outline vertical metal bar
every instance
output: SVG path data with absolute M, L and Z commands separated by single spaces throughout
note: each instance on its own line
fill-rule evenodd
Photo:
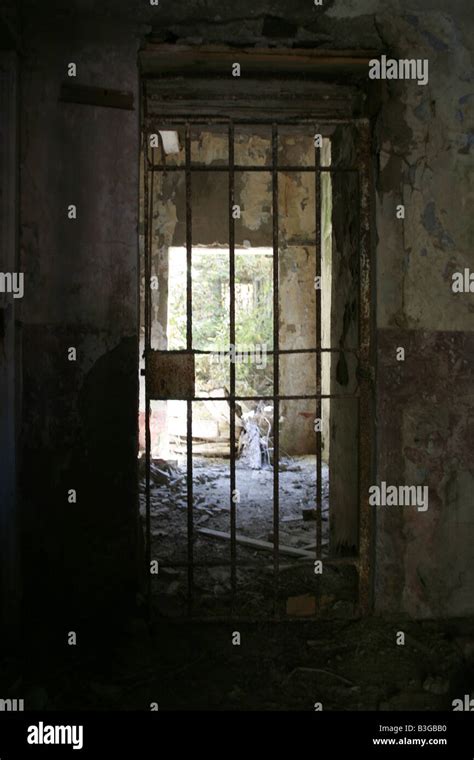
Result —
M 186 123 L 185 132 L 185 180 L 186 186 L 185 190 L 186 194 L 186 244 L 187 266 L 186 299 L 186 315 L 187 319 L 186 326 L 186 345 L 187 351 L 192 351 L 192 252 L 192 197 L 191 174 L 191 128 L 189 123 Z
M 359 217 L 359 296 L 360 300 L 359 313 L 359 370 L 360 383 L 359 398 L 359 560 L 358 564 L 359 578 L 359 594 L 358 605 L 360 614 L 368 614 L 372 605 L 372 578 L 371 567 L 373 535 L 373 518 L 368 500 L 372 468 L 372 440 L 375 432 L 373 428 L 373 382 L 374 378 L 372 362 L 371 337 L 372 328 L 371 323 L 371 216 L 370 201 L 372 194 L 372 182 L 370 166 L 370 135 L 369 122 L 360 120 L 357 134 L 359 175 L 359 197 L 358 201 Z
M 194 538 L 193 491 L 192 439 L 192 401 L 188 399 L 187 404 L 187 548 L 188 570 L 188 615 L 192 617 L 194 602 L 193 598 L 194 590 L 194 548 L 193 544 Z
M 191 133 L 190 124 L 186 122 L 185 133 L 185 169 L 186 191 L 186 250 L 187 254 L 186 311 L 187 324 L 186 341 L 187 351 L 192 352 L 192 340 L 192 220 L 191 155 Z M 194 575 L 194 526 L 193 503 L 193 472 L 192 449 L 192 400 L 187 400 L 187 546 L 188 568 L 188 615 L 192 616 L 193 611 Z
M 273 385 L 274 425 L 273 465 L 273 534 L 274 550 L 273 555 L 274 577 L 274 616 L 279 617 L 279 425 L 280 415 L 279 388 L 279 219 L 278 196 L 278 129 L 277 124 L 273 122 L 272 129 L 272 203 L 273 225 L 272 233 L 273 257 L 273 355 L 273 370 L 274 376 Z
M 153 206 L 152 199 L 149 189 L 149 181 L 148 158 L 149 142 L 148 135 L 145 131 L 143 138 L 144 204 L 144 353 L 145 375 L 145 497 L 146 505 L 145 528 L 146 582 L 147 605 L 149 620 L 151 616 L 151 574 L 150 570 L 151 554 L 150 476 L 151 454 L 150 409 L 150 399 L 148 389 L 148 360 L 151 347 L 150 300 L 151 294 L 150 290 L 151 274 L 151 229 L 150 216 Z
M 236 504 L 234 497 L 236 487 L 235 454 L 235 386 L 236 381 L 235 372 L 235 362 L 230 359 L 230 533 L 231 537 L 230 546 L 231 570 L 231 601 L 232 615 L 234 611 L 236 594 L 236 567 L 237 555 L 236 532 Z M 234 164 L 234 125 L 230 121 L 228 130 L 229 194 L 229 276 L 230 298 L 229 314 L 230 328 L 230 345 L 235 347 L 235 230 L 233 214 L 235 187 Z M 231 356 L 236 354 L 228 354 Z
M 315 146 L 315 235 L 316 251 L 315 255 L 316 277 L 320 278 L 322 271 L 322 238 L 321 215 L 321 165 L 320 148 Z M 316 558 L 321 560 L 322 542 L 322 433 L 317 430 L 316 435 Z M 318 397 L 316 404 L 316 418 L 322 421 L 322 356 L 321 351 L 322 317 L 321 306 L 322 288 L 315 291 L 316 305 L 316 390 Z M 319 596 L 319 584 L 317 584 L 317 592 Z M 319 580 L 320 574 L 315 577 Z

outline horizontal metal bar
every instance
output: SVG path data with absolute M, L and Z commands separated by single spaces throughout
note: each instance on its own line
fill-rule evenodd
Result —
M 324 555 L 319 558 L 325 564 L 333 566 L 343 566 L 348 565 L 358 567 L 359 557 L 324 557 Z M 263 557 L 261 562 L 256 562 L 236 561 L 236 568 L 262 569 L 262 565 L 268 565 L 269 573 L 273 570 L 269 560 L 269 553 Z M 216 560 L 214 561 L 193 561 L 193 567 L 210 568 L 220 567 L 232 569 L 232 562 Z M 166 562 L 159 560 L 159 565 L 160 569 L 172 568 L 187 568 L 189 564 L 186 560 L 180 561 Z M 314 566 L 314 560 L 302 558 L 296 562 L 286 563 L 281 563 L 281 569 L 286 566 L 299 567 Z M 256 549 L 247 548 L 250 552 Z M 159 581 L 159 574 L 155 576 Z
M 277 166 L 276 172 L 299 173 L 313 173 L 317 172 L 334 173 L 357 173 L 359 169 L 351 167 L 333 167 L 335 166 L 321 167 L 318 169 L 314 166 L 300 165 L 302 166 L 294 165 L 290 166 Z M 213 164 L 191 164 L 190 169 L 191 172 L 229 172 L 229 165 L 225 164 L 211 165 Z M 272 166 L 240 165 L 234 165 L 234 172 L 264 172 L 272 174 Z M 157 171 L 170 172 L 186 172 L 186 165 L 166 164 L 151 164 L 149 168 Z
M 279 355 L 283 354 L 287 355 L 296 354 L 313 354 L 322 352 L 343 353 L 349 353 L 358 354 L 360 349 L 350 348 L 309 348 L 305 349 L 301 348 L 297 349 L 279 349 L 278 352 Z M 196 355 L 213 355 L 221 352 L 220 350 L 205 350 L 193 349 L 192 352 Z M 276 351 L 272 350 L 266 350 L 266 355 L 274 355 Z M 156 351 L 156 353 L 170 353 L 166 351 Z M 227 351 L 227 349 L 222 349 L 223 353 Z M 238 350 L 238 343 L 236 347 Z
M 228 118 L 202 115 L 196 120 L 192 114 L 187 115 L 165 116 L 158 114 L 149 113 L 146 119 L 147 124 L 153 123 L 158 125 L 169 126 L 176 125 L 183 126 L 191 120 L 193 126 L 219 125 L 226 126 L 231 122 L 236 126 L 242 125 L 247 127 L 264 125 L 271 126 L 275 119 L 269 117 L 253 118 Z M 306 118 L 296 115 L 291 117 L 289 116 L 279 117 L 278 122 L 279 126 L 298 126 L 302 124 L 310 124 L 320 128 L 327 126 L 338 125 L 351 125 L 368 121 L 364 118 L 358 119 L 344 118 L 332 119 L 316 115 Z
M 233 564 L 229 561 L 221 560 L 211 560 L 209 561 L 194 561 L 193 567 L 210 568 L 219 567 L 231 569 Z M 262 564 L 268 564 L 269 558 L 269 554 L 266 554 L 260 563 L 253 561 L 245 562 L 247 561 L 238 562 L 236 567 L 253 569 L 262 567 Z M 181 561 L 166 562 L 159 560 L 159 565 L 160 569 L 167 568 L 182 568 L 184 569 L 189 565 L 185 560 Z M 159 580 L 159 574 L 155 577 Z M 249 551 L 257 551 L 251 549 Z
M 270 128 L 275 120 L 269 117 L 255 118 L 241 118 L 233 119 L 223 116 L 202 116 L 195 118 L 193 114 L 181 114 L 174 116 L 163 116 L 148 112 L 145 121 L 149 122 L 152 121 L 163 125 L 178 124 L 183 125 L 192 122 L 192 127 L 209 124 L 221 124 L 226 127 L 231 121 L 234 126 L 242 124 L 249 128 L 254 124 L 260 126 L 266 123 Z M 278 119 L 279 126 L 291 125 L 310 124 L 321 127 L 328 126 L 332 124 L 345 124 L 349 125 L 368 121 L 364 118 L 356 119 L 347 118 L 333 119 L 314 115 L 304 118 L 297 116 L 289 116 L 286 118 Z
M 277 395 L 267 396 L 263 395 L 255 396 L 238 396 L 232 397 L 229 393 L 229 396 L 216 397 L 202 396 L 196 396 L 186 400 L 196 402 L 209 400 L 216 401 L 225 401 L 229 402 L 232 398 L 236 401 L 272 401 L 273 399 L 282 400 L 307 400 L 330 399 L 359 399 L 359 394 L 320 394 L 292 395 Z M 159 401 L 165 401 L 170 400 L 169 397 L 157 396 L 153 396 L 150 400 Z

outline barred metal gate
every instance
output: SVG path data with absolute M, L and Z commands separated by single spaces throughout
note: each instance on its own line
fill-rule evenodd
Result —
M 193 402 L 200 400 L 194 389 L 194 362 L 196 356 L 210 352 L 195 350 L 193 344 L 192 302 L 192 229 L 193 209 L 191 192 L 194 172 L 221 171 L 228 175 L 230 316 L 229 345 L 235 345 L 235 221 L 232 214 L 235 198 L 235 172 L 270 172 L 272 180 L 273 280 L 273 392 L 267 399 L 274 407 L 273 497 L 273 617 L 281 620 L 282 614 L 279 598 L 280 565 L 279 412 L 281 401 L 307 399 L 316 402 L 316 417 L 321 418 L 323 399 L 339 396 L 322 392 L 321 379 L 322 356 L 324 352 L 337 352 L 338 348 L 323 346 L 321 342 L 321 295 L 316 290 L 316 347 L 302 352 L 314 354 L 316 361 L 316 394 L 288 395 L 279 392 L 279 362 L 282 355 L 297 352 L 279 346 L 279 172 L 310 172 L 315 182 L 316 276 L 321 276 L 321 176 L 326 173 L 357 176 L 359 227 L 359 345 L 354 354 L 357 364 L 358 392 L 350 398 L 358 399 L 359 417 L 359 536 L 357 557 L 322 556 L 322 473 L 321 432 L 316 432 L 316 519 L 314 524 L 315 558 L 301 560 L 301 564 L 312 565 L 322 559 L 323 566 L 352 565 L 358 573 L 358 612 L 367 613 L 370 607 L 371 591 L 370 555 L 371 541 L 371 519 L 368 501 L 368 489 L 371 482 L 372 390 L 370 262 L 370 194 L 369 123 L 365 120 L 316 120 L 312 118 L 258 119 L 212 117 L 203 118 L 184 115 L 148 116 L 145 105 L 142 124 L 143 148 L 144 214 L 145 382 L 146 480 L 145 487 L 146 509 L 146 560 L 150 599 L 152 592 L 152 577 L 149 572 L 151 561 L 161 559 L 152 555 L 150 504 L 150 471 L 151 455 L 150 402 L 169 398 L 164 378 L 170 371 L 180 376 L 178 398 L 187 400 L 187 560 L 175 564 L 187 568 L 187 610 L 189 619 L 195 617 L 194 579 L 196 568 L 208 565 L 195 560 L 195 517 L 193 495 L 193 465 L 192 442 Z M 153 186 L 158 172 L 184 172 L 186 193 L 186 252 L 187 272 L 186 295 L 186 349 L 182 351 L 157 351 L 152 348 L 150 298 L 153 202 Z M 357 162 L 351 166 L 321 166 L 321 147 L 314 147 L 314 166 L 287 166 L 278 164 L 278 137 L 280 128 L 291 124 L 306 125 L 315 135 L 330 126 L 347 125 L 357 130 Z M 229 553 L 227 566 L 230 570 L 232 613 L 238 596 L 237 570 L 241 565 L 237 559 L 236 522 L 238 505 L 232 498 L 236 485 L 235 412 L 238 401 L 259 401 L 263 396 L 240 396 L 236 394 L 235 362 L 230 362 L 230 395 L 213 399 L 227 402 L 230 407 Z M 236 165 L 234 159 L 234 132 L 240 125 L 250 127 L 254 124 L 271 126 L 272 166 Z M 218 124 L 227 130 L 228 163 L 220 166 L 195 163 L 191 156 L 191 129 Z M 184 129 L 185 161 L 183 166 L 173 165 L 157 159 L 159 152 L 150 147 L 149 134 L 172 129 Z M 319 575 L 314 575 L 314 592 L 317 599 L 320 592 Z

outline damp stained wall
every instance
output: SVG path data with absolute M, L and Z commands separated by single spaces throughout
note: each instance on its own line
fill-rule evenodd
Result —
M 191 2 L 151 8 L 140 2 L 91 2 L 60 2 L 24 3 L 24 57 L 21 75 L 21 264 L 27 284 L 20 315 L 24 338 L 21 443 L 23 551 L 28 558 L 24 568 L 28 599 L 41 588 L 57 607 L 75 587 L 77 600 L 98 606 L 136 583 L 133 565 L 123 558 L 135 556 L 133 476 L 136 427 L 137 287 L 138 114 L 57 103 L 67 62 L 78 59 L 80 83 L 130 89 L 138 97 L 137 50 L 149 33 L 166 42 L 370 49 L 429 60 L 429 84 L 386 82 L 381 89 L 382 101 L 374 115 L 375 239 L 374 255 L 377 370 L 374 389 L 377 401 L 374 482 L 429 484 L 429 511 L 379 509 L 376 514 L 375 605 L 377 612 L 407 613 L 419 617 L 466 615 L 474 613 L 474 584 L 473 427 L 474 324 L 472 294 L 452 294 L 451 273 L 472 265 L 473 25 L 470 1 L 329 0 L 319 9 L 306 0 L 270 0 L 263 9 L 252 2 Z M 69 198 L 77 201 L 81 221 L 72 232 L 64 211 Z M 65 368 L 67 345 L 76 345 L 81 361 Z M 78 506 L 68 504 L 65 494 L 70 484 L 78 486 Z M 405 347 L 405 363 L 395 362 L 396 346 Z M 405 203 L 405 220 L 395 219 L 396 204 Z
M 36 17 L 26 14 L 23 35 L 26 53 L 21 69 L 20 208 L 20 257 L 26 290 L 20 308 L 22 342 L 22 411 L 19 483 L 23 553 L 24 603 L 28 618 L 40 626 L 62 615 L 80 626 L 117 617 L 134 603 L 137 586 L 137 491 L 136 468 L 138 276 L 137 248 L 139 127 L 138 122 L 138 86 L 135 64 L 137 41 L 130 28 L 87 23 L 78 18 Z M 78 83 L 131 90 L 136 110 L 130 111 L 59 102 L 60 90 L 69 62 L 76 62 Z M 68 219 L 68 204 L 77 206 L 77 219 Z M 68 361 L 68 348 L 76 348 L 77 361 Z
M 397 58 L 415 55 L 429 60 L 429 84 L 423 87 L 412 83 L 388 83 L 376 125 L 376 138 L 379 151 L 376 193 L 377 252 L 376 256 L 377 324 L 377 473 L 379 482 L 429 485 L 429 509 L 423 513 L 410 509 L 378 511 L 377 517 L 377 597 L 379 610 L 401 609 L 417 617 L 467 614 L 473 611 L 474 560 L 471 548 L 474 535 L 473 431 L 474 357 L 473 351 L 474 305 L 472 294 L 452 294 L 451 274 L 474 264 L 472 208 L 473 200 L 473 165 L 472 142 L 473 114 L 472 26 L 458 3 L 453 17 L 442 3 L 436 12 L 413 12 L 402 17 L 380 18 L 378 28 L 383 40 Z M 405 363 L 394 361 L 397 346 L 405 347 Z M 396 204 L 405 204 L 405 220 L 396 219 Z

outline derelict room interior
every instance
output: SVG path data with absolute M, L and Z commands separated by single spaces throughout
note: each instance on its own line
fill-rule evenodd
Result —
M 441 710 L 473 688 L 474 618 L 472 381 L 474 373 L 472 291 L 456 292 L 450 282 L 472 259 L 472 94 L 472 14 L 468 0 L 412 0 L 409 10 L 396 0 L 292 0 L 145 2 L 138 0 L 3 1 L 0 10 L 1 133 L 0 276 L 0 434 L 2 457 L 0 478 L 2 653 L 0 660 L 0 699 L 24 698 L 27 709 L 160 710 L 315 710 Z M 427 82 L 399 75 L 370 77 L 371 61 L 389 60 L 429 61 Z M 24 278 L 22 295 L 12 289 L 19 272 Z

